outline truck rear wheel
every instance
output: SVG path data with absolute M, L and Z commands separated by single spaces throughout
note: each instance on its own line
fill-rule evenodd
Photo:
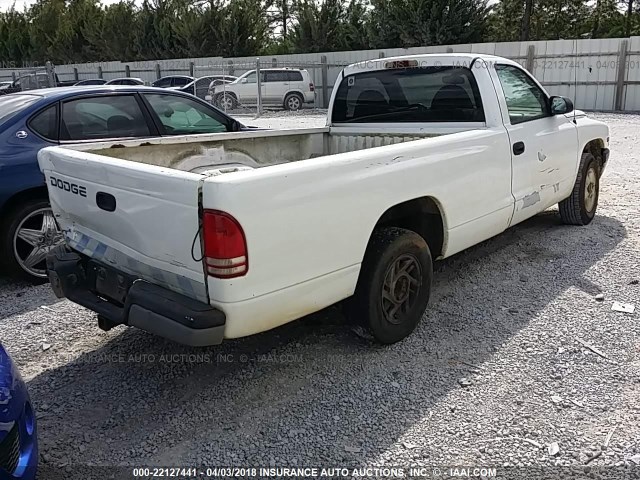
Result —
M 428 303 L 432 279 L 432 260 L 428 245 L 420 235 L 405 229 L 394 227 L 375 229 L 366 251 L 355 293 L 348 305 L 348 314 L 355 321 L 362 323 L 369 328 L 375 339 L 380 343 L 389 344 L 402 340 L 412 332 L 420 320 Z
M 599 193 L 599 184 L 600 170 L 598 162 L 591 153 L 583 153 L 581 159 L 577 177 L 571 195 L 566 199 L 559 203 L 559 210 L 562 221 L 566 224 L 577 225 L 587 225 L 593 220 L 597 208 Z

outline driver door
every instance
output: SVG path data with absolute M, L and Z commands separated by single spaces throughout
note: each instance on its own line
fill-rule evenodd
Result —
M 514 211 L 510 224 L 516 224 L 540 212 L 566 198 L 570 193 L 575 180 L 578 145 L 577 128 L 571 120 L 564 115 L 552 115 L 549 97 L 536 81 L 525 71 L 518 66 L 510 64 L 496 64 L 492 74 L 500 100 L 504 123 L 510 140 L 512 164 L 512 191 L 515 201 Z

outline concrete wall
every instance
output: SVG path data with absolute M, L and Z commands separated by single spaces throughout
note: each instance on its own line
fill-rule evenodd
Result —
M 343 66 L 359 61 L 387 56 L 429 53 L 466 52 L 494 54 L 515 60 L 531 71 L 552 94 L 564 95 L 574 99 L 577 108 L 608 111 L 613 110 L 640 111 L 640 37 L 627 38 L 488 43 L 391 49 L 285 55 L 260 57 L 262 68 L 274 65 L 306 68 L 310 72 L 318 92 L 316 106 L 321 107 L 327 103 L 323 93 L 329 96 L 336 78 Z M 256 57 L 227 58 L 209 57 L 137 62 L 107 62 L 56 66 L 56 73 L 64 80 L 102 77 L 108 79 L 130 75 L 151 82 L 161 76 L 173 74 L 193 74 L 197 76 L 212 74 L 230 73 L 238 75 L 256 66 Z M 0 70 L 0 79 L 11 78 L 12 69 Z M 323 67 L 326 71 L 327 86 L 323 89 Z

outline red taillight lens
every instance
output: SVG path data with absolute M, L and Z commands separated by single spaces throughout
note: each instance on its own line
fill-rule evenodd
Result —
M 313 83 L 310 83 L 309 86 L 311 92 L 313 92 L 315 89 L 315 87 Z
M 243 230 L 237 221 L 229 214 L 213 210 L 205 210 L 203 214 L 203 231 L 204 257 L 208 275 L 219 278 L 230 278 L 246 275 L 248 268 L 248 260 L 246 242 Z

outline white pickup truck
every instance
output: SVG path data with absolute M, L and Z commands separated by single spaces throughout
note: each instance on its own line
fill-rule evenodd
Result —
M 134 326 L 188 345 L 203 346 L 266 331 L 346 299 L 347 313 L 365 324 L 380 343 L 398 342 L 413 331 L 427 307 L 432 279 L 432 260 L 450 256 L 499 233 L 557 203 L 563 222 L 583 226 L 594 218 L 598 200 L 599 180 L 608 159 L 609 132 L 607 126 L 573 109 L 570 99 L 550 96 L 519 64 L 499 57 L 469 54 L 446 54 L 377 59 L 348 66 L 340 74 L 332 94 L 326 128 L 242 132 L 47 148 L 39 153 L 39 166 L 46 176 L 53 211 L 65 235 L 67 245 L 54 250 L 46 259 L 54 292 L 97 312 L 99 326 L 105 330 L 120 324 Z

